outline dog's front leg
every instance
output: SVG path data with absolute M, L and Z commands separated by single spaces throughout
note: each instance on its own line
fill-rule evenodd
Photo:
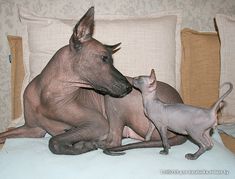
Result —
M 92 110 L 86 109 L 86 111 L 85 116 L 84 116 L 78 120 L 77 126 L 63 133 L 52 137 L 49 142 L 49 147 L 52 153 L 59 154 L 71 155 L 75 155 L 85 153 L 90 151 L 95 150 L 98 148 L 105 148 L 107 136 L 108 136 L 109 128 L 108 122 L 105 119 L 101 114 L 97 112 Z

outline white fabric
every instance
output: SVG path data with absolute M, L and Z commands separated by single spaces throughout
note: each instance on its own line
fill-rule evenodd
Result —
M 86 179 L 145 179 L 155 179 L 159 178 L 170 179 L 192 179 L 200 177 L 200 179 L 235 179 L 235 155 L 228 151 L 221 142 L 217 132 L 213 135 L 214 146 L 211 150 L 206 152 L 195 161 L 191 161 L 184 158 L 185 153 L 195 152 L 198 148 L 196 145 L 188 141 L 182 145 L 171 147 L 169 155 L 159 155 L 160 148 L 138 149 L 126 151 L 126 154 L 122 156 L 110 156 L 103 154 L 102 150 L 93 151 L 85 154 L 75 156 L 55 155 L 50 152 L 48 148 L 48 143 L 49 137 L 38 139 L 8 139 L 0 153 L 0 166 L 1 170 L 0 177 L 4 179 L 73 179 L 77 178 Z M 174 174 L 164 174 L 164 172 L 179 172 Z M 123 143 L 132 142 L 134 141 L 128 139 Z
M 221 79 L 220 77 L 221 84 L 228 81 L 232 83 L 233 83 L 234 87 L 235 87 L 235 39 L 235 16 L 233 17 L 228 16 L 220 14 L 219 14 L 217 15 L 216 16 L 216 23 L 218 27 L 220 40 L 221 42 Z M 220 122 L 235 122 L 235 90 L 233 90 L 230 95 L 226 98 L 225 97 L 226 106 L 222 111 L 222 121 Z M 220 94 L 223 94 L 226 89 L 222 89 L 224 90 L 221 90 Z

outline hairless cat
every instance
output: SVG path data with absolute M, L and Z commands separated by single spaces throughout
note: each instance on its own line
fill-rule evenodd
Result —
M 213 145 L 210 135 L 210 131 L 217 123 L 217 111 L 220 107 L 219 103 L 220 104 L 226 96 L 227 97 L 231 92 L 234 86 L 228 82 L 224 83 L 221 87 L 228 84 L 229 89 L 220 97 L 210 109 L 207 109 L 178 103 L 176 104 L 168 104 L 163 102 L 156 97 L 157 92 L 157 82 L 154 70 L 152 70 L 150 76 L 141 76 L 134 78 L 133 83 L 135 87 L 139 89 L 142 93 L 143 102 L 145 115 L 150 119 L 153 123 L 148 132 L 145 139 L 149 139 L 154 128 L 157 128 L 161 136 L 163 144 L 164 150 L 160 151 L 160 154 L 167 154 L 170 147 L 167 137 L 167 129 L 180 134 L 188 135 L 198 144 L 199 148 L 197 152 L 193 154 L 189 153 L 184 156 L 191 161 L 196 159 L 207 150 L 212 149 Z

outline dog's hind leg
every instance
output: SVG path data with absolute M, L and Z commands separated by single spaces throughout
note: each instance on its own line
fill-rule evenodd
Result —
M 11 129 L 5 132 L 1 133 L 0 134 L 0 143 L 4 143 L 7 138 L 21 138 L 25 137 L 30 138 L 40 138 L 44 136 L 45 136 L 46 132 L 46 131 L 39 127 L 30 127 L 26 125 L 24 125 L 22 126 L 17 128 Z

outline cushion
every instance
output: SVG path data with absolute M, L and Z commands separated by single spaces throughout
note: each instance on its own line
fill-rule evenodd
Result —
M 220 40 L 221 42 L 221 75 L 220 82 L 221 84 L 227 81 L 231 82 L 234 86 L 235 84 L 235 77 L 234 73 L 235 69 L 235 34 L 234 36 L 235 28 L 235 16 L 232 17 L 220 14 L 216 15 L 216 23 L 218 28 Z M 222 117 L 221 122 L 235 122 L 235 91 L 233 90 L 230 95 L 226 98 L 225 97 L 226 106 L 223 108 L 222 113 Z M 226 89 L 222 89 L 220 93 L 221 94 L 223 94 Z
M 207 32 L 199 32 L 189 29 L 183 29 L 181 33 L 182 47 L 182 53 L 181 76 L 181 94 L 183 99 L 186 104 L 202 107 L 209 107 L 218 99 L 220 78 L 220 52 L 219 54 L 220 46 L 219 39 L 217 33 Z
M 21 103 L 21 92 L 22 84 L 24 77 L 23 57 L 22 42 L 22 38 L 17 36 L 8 36 L 8 40 L 11 52 L 11 97 L 12 115 L 12 119 L 15 119 L 21 116 L 22 112 Z
M 180 29 L 181 19 L 179 13 L 167 12 L 162 12 L 158 14 L 150 15 L 147 17 L 111 16 L 103 16 L 95 15 L 96 19 L 94 37 L 106 44 L 114 44 L 122 41 L 121 50 L 114 55 L 114 65 L 124 74 L 130 76 L 135 76 L 143 74 L 149 74 L 151 69 L 154 68 L 158 71 L 158 79 L 168 83 L 179 90 L 180 82 L 180 75 L 179 71 L 180 61 L 180 51 L 181 47 L 180 42 Z M 25 29 L 22 35 L 23 39 L 24 57 L 24 62 L 26 69 L 26 73 L 23 86 L 23 90 L 34 77 L 41 72 L 41 71 L 53 55 L 58 49 L 67 44 L 72 33 L 72 30 L 78 19 L 62 19 L 39 17 L 30 13 L 27 10 L 20 8 L 20 17 Z

